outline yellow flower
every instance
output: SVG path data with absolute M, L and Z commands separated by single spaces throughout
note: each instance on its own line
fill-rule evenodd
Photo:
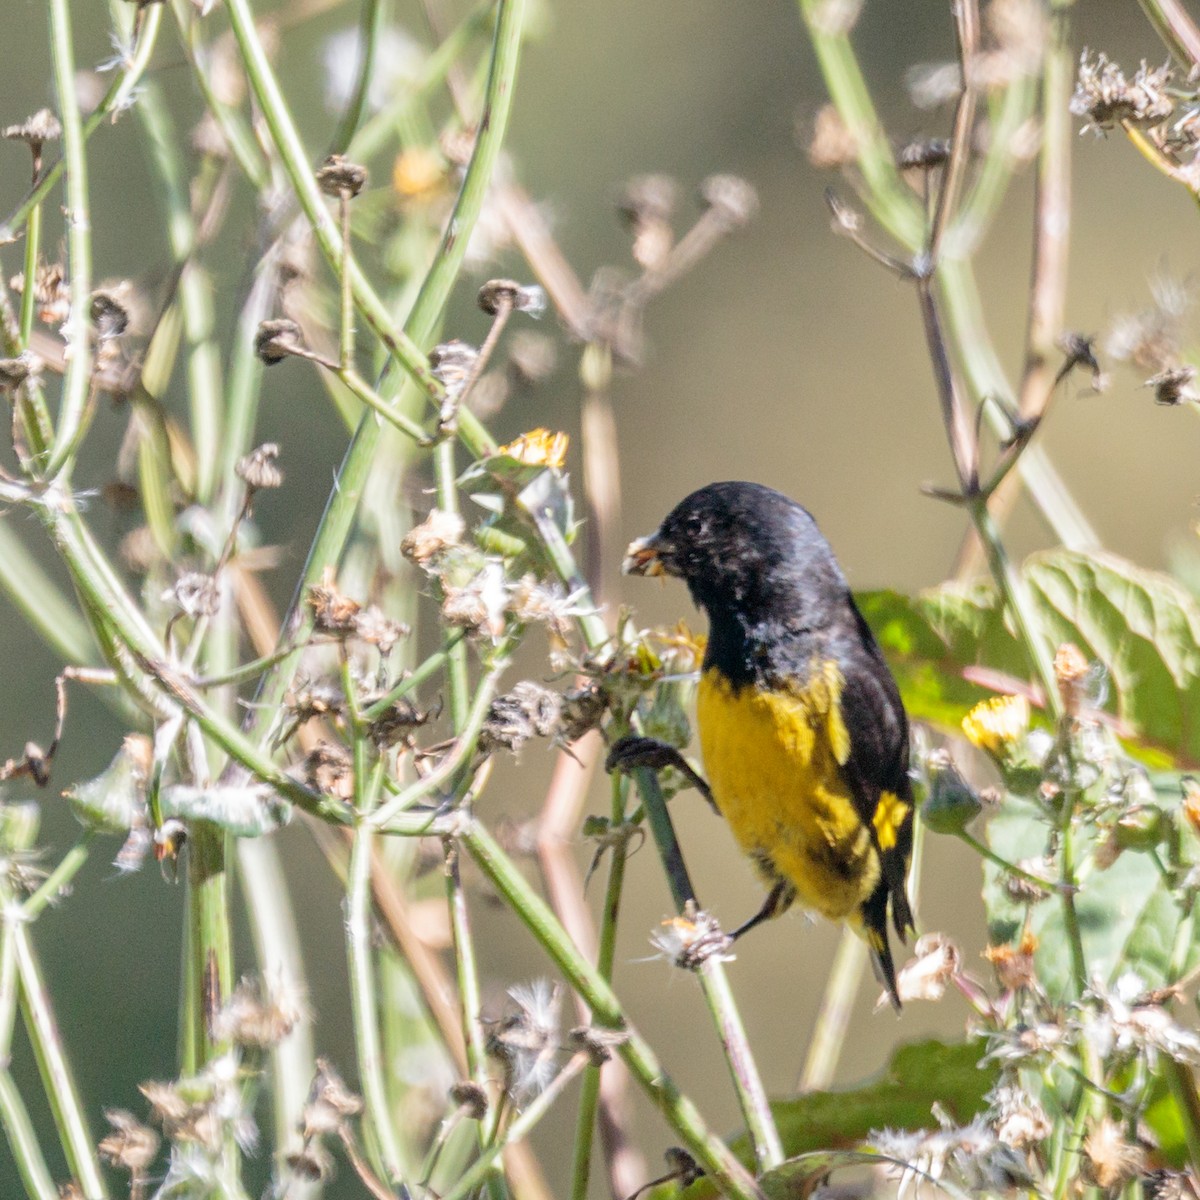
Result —
M 972 744 L 996 757 L 1002 757 L 1027 730 L 1030 722 L 1030 707 L 1027 698 L 1017 695 L 1004 695 L 990 698 L 975 705 L 963 719 L 962 726 L 965 735 Z
M 569 441 L 568 434 L 561 432 L 552 432 L 544 428 L 538 428 L 524 434 L 496 451 L 497 456 L 507 456 L 525 465 L 547 467 L 554 470 L 561 469 L 565 462 Z

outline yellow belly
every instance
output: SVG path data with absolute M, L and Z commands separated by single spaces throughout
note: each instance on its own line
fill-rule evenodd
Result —
M 853 919 L 878 882 L 880 869 L 868 829 L 860 819 L 838 766 L 848 754 L 848 739 L 838 705 L 841 678 L 830 663 L 805 691 L 792 694 L 757 692 L 751 686 L 735 691 L 718 671 L 705 671 L 698 689 L 698 723 L 705 770 L 716 803 L 741 846 L 771 881 L 782 877 L 796 889 L 798 902 L 832 919 Z

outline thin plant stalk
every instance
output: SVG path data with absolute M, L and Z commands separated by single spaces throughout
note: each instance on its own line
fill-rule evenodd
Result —
M 374 827 L 365 820 L 360 820 L 356 829 L 349 860 L 347 900 L 347 940 L 354 1030 L 358 1064 L 365 1106 L 364 1123 L 369 1133 L 368 1148 L 379 1159 L 375 1166 L 392 1185 L 401 1184 L 406 1176 L 406 1164 L 388 1107 L 375 989 L 371 929 L 371 853 Z M 358 775 L 363 800 L 362 817 L 369 815 L 378 790 L 382 764 L 381 759 L 373 770 L 370 784 Z
M 717 1135 L 708 1128 L 696 1106 L 676 1087 L 648 1043 L 631 1026 L 608 982 L 578 951 L 569 936 L 540 897 L 486 829 L 475 820 L 460 822 L 459 839 L 487 878 L 515 912 L 575 989 L 587 1001 L 597 1025 L 621 1033 L 617 1051 L 632 1075 L 700 1164 L 712 1175 L 725 1194 L 737 1200 L 762 1200 L 761 1192 L 754 1179 Z
M 570 1083 L 588 1063 L 587 1054 L 579 1053 L 571 1058 L 544 1090 L 530 1102 L 508 1128 L 503 1139 L 486 1148 L 473 1165 L 444 1193 L 442 1200 L 462 1200 L 493 1174 L 495 1165 L 506 1144 L 523 1139 L 529 1135 Z
M 92 268 L 92 255 L 88 179 L 84 137 L 75 85 L 75 61 L 72 43 L 73 30 L 69 0 L 48 0 L 54 83 L 59 102 L 66 166 L 66 231 L 70 280 L 70 309 L 64 335 L 71 352 L 66 366 L 58 423 L 45 474 L 52 478 L 69 465 L 83 431 L 92 367 L 89 314 Z
M 831 1085 L 849 1027 L 853 1005 L 868 958 L 866 943 L 855 933 L 847 928 L 842 931 L 813 1029 L 796 1090 L 802 1093 L 827 1089 Z
M 44 1088 L 67 1161 L 87 1200 L 107 1200 L 107 1193 L 94 1149 L 95 1142 L 89 1129 L 84 1109 L 62 1041 L 36 953 L 30 941 L 27 927 L 16 925 L 13 930 L 20 986 L 21 1008 L 26 1030 L 33 1046 Z
M 18 1172 L 27 1195 L 32 1200 L 60 1200 L 60 1193 L 52 1178 L 20 1091 L 9 1071 L 4 1069 L 0 1071 L 0 1120 Z

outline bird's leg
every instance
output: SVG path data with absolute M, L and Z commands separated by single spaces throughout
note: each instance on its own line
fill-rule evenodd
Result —
M 764 922 L 780 915 L 789 908 L 795 899 L 795 890 L 787 881 L 781 880 L 772 887 L 760 909 L 752 916 L 728 935 L 730 942 L 735 941 L 753 928 Z
M 605 769 L 609 772 L 618 771 L 626 773 L 638 768 L 647 768 L 657 772 L 673 766 L 702 794 L 714 811 L 718 811 L 708 784 L 690 765 L 678 749 L 658 739 L 635 735 L 628 735 L 617 740 L 609 750 L 605 763 Z

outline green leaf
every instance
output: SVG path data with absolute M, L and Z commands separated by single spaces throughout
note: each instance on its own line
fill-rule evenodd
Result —
M 1070 640 L 1106 669 L 1112 688 L 1107 705 L 1120 722 L 1122 737 L 1135 745 L 1141 758 L 1159 767 L 1196 768 L 1200 763 L 1200 604 L 1188 590 L 1168 575 L 1144 569 L 1108 553 L 1057 550 L 1030 557 L 1021 570 L 1029 596 L 1051 648 Z M 857 598 L 892 665 L 911 716 L 943 726 L 955 726 L 972 703 L 989 693 L 964 678 L 965 668 L 983 667 L 1026 683 L 1031 675 L 1024 649 L 1007 624 L 995 589 L 982 585 L 949 585 L 908 598 L 893 592 L 872 592 Z

